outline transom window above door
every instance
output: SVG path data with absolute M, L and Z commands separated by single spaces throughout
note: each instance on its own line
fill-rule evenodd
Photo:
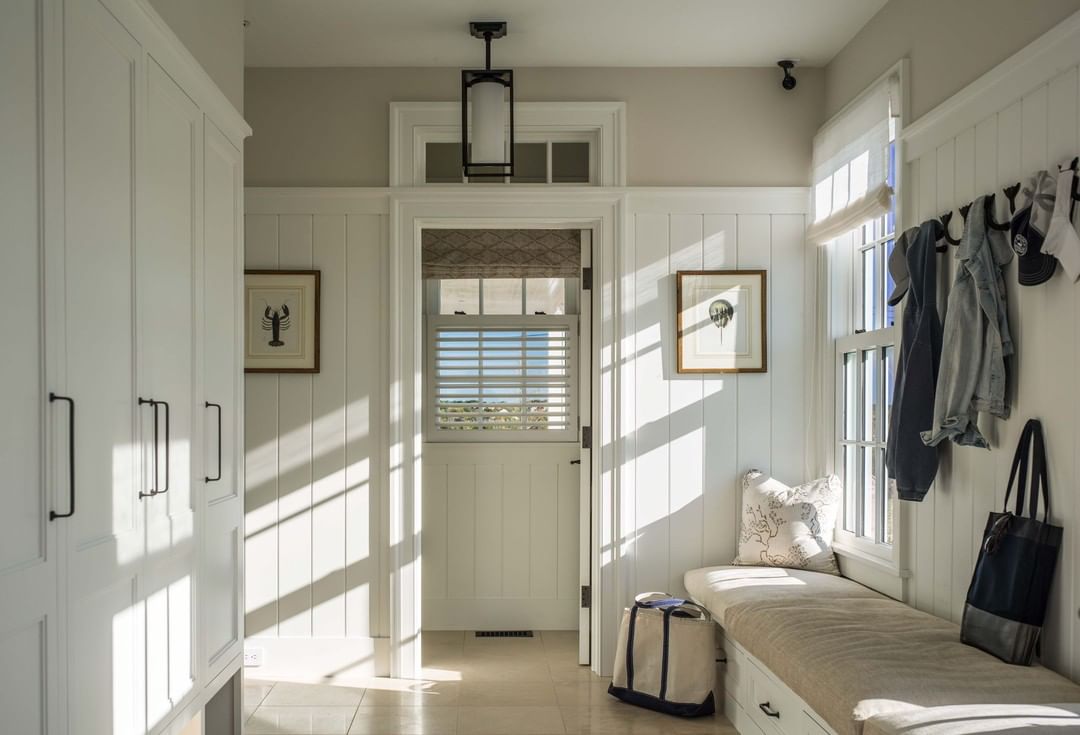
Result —
M 514 176 L 502 178 L 470 178 L 464 176 L 462 166 L 462 150 L 460 142 L 426 142 L 425 147 L 424 167 L 426 184 L 495 183 L 528 184 L 559 184 L 596 185 L 596 170 L 593 141 L 588 139 L 576 139 L 584 136 L 563 136 L 563 139 L 551 139 L 528 142 L 517 142 L 514 146 Z
M 623 102 L 521 102 L 515 104 L 514 131 L 514 175 L 510 177 L 482 177 L 470 182 L 463 174 L 460 102 L 395 102 L 390 104 L 390 186 L 531 184 L 617 187 L 626 185 L 626 108 Z

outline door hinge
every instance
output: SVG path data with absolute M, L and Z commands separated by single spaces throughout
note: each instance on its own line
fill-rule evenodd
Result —
M 592 449 L 592 433 L 591 426 L 583 426 L 581 430 L 581 449 Z
M 591 586 L 587 585 L 581 585 L 581 603 L 580 607 L 583 609 L 591 609 L 592 596 L 591 593 Z
M 592 290 L 593 272 L 591 267 L 582 267 L 582 290 Z

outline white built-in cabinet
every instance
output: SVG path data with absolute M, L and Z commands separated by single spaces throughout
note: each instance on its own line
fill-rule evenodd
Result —
M 85 735 L 178 731 L 239 668 L 242 651 L 242 482 L 241 247 L 243 121 L 152 11 L 139 0 L 5 0 L 0 9 L 0 307 L 5 327 L 0 368 L 0 719 L 4 733 Z

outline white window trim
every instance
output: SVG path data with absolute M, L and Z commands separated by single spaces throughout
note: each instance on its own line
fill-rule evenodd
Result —
M 840 364 L 844 347 L 851 348 L 860 338 L 868 344 L 890 340 L 894 347 L 895 360 L 899 359 L 901 340 L 900 314 L 904 303 L 898 304 L 895 326 L 873 332 L 855 334 L 854 307 L 860 297 L 856 292 L 858 281 L 854 273 L 855 259 L 854 233 L 849 233 L 822 247 L 828 248 L 825 290 L 828 332 L 826 351 L 831 373 L 826 373 L 821 389 L 824 394 L 825 406 L 833 406 L 822 418 L 828 424 L 830 448 L 824 459 L 828 473 L 840 475 L 842 471 L 839 461 L 842 406 L 840 400 L 842 393 Z M 903 566 L 906 545 L 904 503 L 898 502 L 894 512 L 893 543 L 888 545 L 857 537 L 843 529 L 843 517 L 839 518 L 833 540 L 834 551 L 840 556 L 859 561 L 890 577 L 903 578 L 911 575 Z M 908 98 L 909 61 L 905 57 L 887 70 L 822 127 L 833 125 L 885 80 L 894 75 L 898 77 L 899 109 L 894 117 L 895 125 L 896 166 L 894 183 L 895 237 L 899 236 L 905 222 L 907 189 L 905 185 L 906 166 L 904 133 L 908 120 Z
M 591 142 L 590 186 L 621 187 L 626 185 L 626 107 L 624 102 L 517 102 L 515 106 L 515 138 L 517 142 L 566 141 Z M 425 157 L 427 143 L 460 141 L 460 102 L 391 102 L 390 107 L 390 166 L 389 179 L 391 187 L 428 186 L 457 186 L 453 184 L 426 184 Z
M 578 341 L 578 314 L 561 315 L 430 315 L 425 318 L 425 395 L 424 408 L 425 442 L 434 443 L 574 443 L 578 441 L 580 425 L 578 372 L 579 364 Z M 542 327 L 546 326 L 565 327 L 568 335 L 569 353 L 567 406 L 569 413 L 566 429 L 539 431 L 495 431 L 489 432 L 441 431 L 436 428 L 434 408 L 436 404 L 435 381 L 432 377 L 435 370 L 434 336 L 441 326 L 474 326 L 478 328 L 491 327 Z

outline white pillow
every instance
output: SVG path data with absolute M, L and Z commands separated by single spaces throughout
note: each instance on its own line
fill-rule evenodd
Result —
M 744 476 L 742 492 L 742 516 L 737 557 L 733 564 L 784 567 L 839 574 L 839 569 L 831 545 L 838 513 L 842 499 L 842 487 L 838 477 L 832 475 L 793 488 L 756 470 L 751 470 Z

